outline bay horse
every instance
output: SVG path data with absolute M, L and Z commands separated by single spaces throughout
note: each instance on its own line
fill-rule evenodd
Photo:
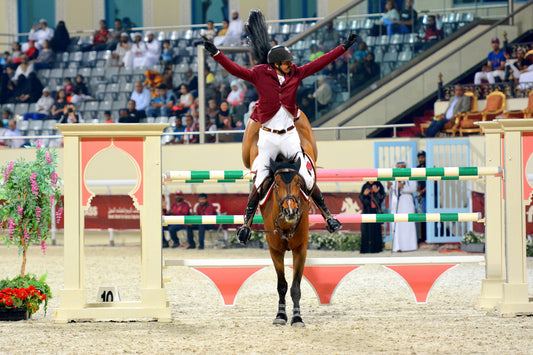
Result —
M 292 251 L 293 261 L 293 281 L 291 287 L 291 297 L 293 301 L 293 315 L 291 321 L 291 326 L 302 327 L 306 326 L 301 316 L 299 303 L 301 296 L 300 286 L 306 261 L 309 231 L 309 222 L 308 217 L 311 200 L 305 193 L 305 181 L 298 174 L 299 166 L 306 163 L 291 157 L 278 156 L 275 162 L 271 160 L 270 165 L 272 184 L 263 197 L 260 206 L 261 213 L 263 217 L 267 240 L 271 257 L 277 276 L 277 289 L 279 297 L 277 313 L 273 325 L 286 325 L 288 320 L 285 297 L 288 290 L 288 284 L 285 277 L 284 255 L 287 250 Z M 257 154 L 257 142 L 260 123 L 250 120 L 246 128 L 243 142 L 242 155 L 245 166 L 250 169 Z M 316 142 L 307 117 L 302 113 L 300 117 L 295 123 L 301 141 L 302 147 L 314 164 L 317 154 Z

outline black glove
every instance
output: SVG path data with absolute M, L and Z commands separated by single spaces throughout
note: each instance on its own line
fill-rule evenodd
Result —
M 346 51 L 347 50 L 353 45 L 353 44 L 359 40 L 359 36 L 351 31 L 348 37 L 345 41 L 343 41 L 342 45 Z
M 210 53 L 211 56 L 213 56 L 218 53 L 219 50 L 218 49 L 213 43 L 213 42 L 208 39 L 204 36 L 200 36 L 202 37 L 205 50 Z

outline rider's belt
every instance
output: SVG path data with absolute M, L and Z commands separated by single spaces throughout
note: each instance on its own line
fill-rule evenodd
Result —
M 262 129 L 268 132 L 277 134 L 282 135 L 294 129 L 296 127 L 293 125 L 289 127 L 290 128 L 279 130 L 274 130 L 263 126 Z

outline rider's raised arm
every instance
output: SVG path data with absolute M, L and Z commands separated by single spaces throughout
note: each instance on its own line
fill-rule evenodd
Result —
M 310 62 L 298 68 L 303 78 L 310 76 L 320 71 L 325 68 L 328 64 L 332 62 L 345 53 L 346 51 L 342 45 L 340 45 L 329 52 Z
M 220 64 L 231 74 L 241 79 L 249 82 L 253 82 L 253 70 L 248 69 L 241 66 L 235 63 L 228 58 L 220 51 L 216 54 L 212 58 Z

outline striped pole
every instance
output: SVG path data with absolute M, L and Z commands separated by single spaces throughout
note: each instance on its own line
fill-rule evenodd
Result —
M 475 179 L 481 176 L 502 174 L 502 169 L 499 167 L 445 167 L 441 168 L 391 168 L 369 169 L 321 169 L 317 170 L 317 181 L 363 181 L 376 180 L 381 181 L 404 180 L 462 180 Z M 168 171 L 165 175 L 166 182 L 198 183 L 219 182 L 249 182 L 252 177 L 252 173 L 248 170 L 215 170 L 213 171 Z
M 482 178 L 479 176 L 430 176 L 428 177 L 382 177 L 374 178 L 370 177 L 360 178 L 361 177 L 353 178 L 348 178 L 344 177 L 336 178 L 318 178 L 318 181 L 323 182 L 347 182 L 370 181 L 404 181 L 408 180 L 415 181 L 443 181 L 474 180 L 478 180 Z M 250 179 L 202 179 L 180 180 L 167 180 L 167 183 L 183 184 L 196 183 L 251 183 L 253 179 L 249 178 Z
M 341 223 L 373 223 L 396 222 L 442 222 L 446 221 L 453 222 L 481 222 L 481 213 L 429 213 L 427 214 L 340 214 L 335 216 Z M 235 215 L 205 215 L 203 216 L 162 216 L 162 223 L 164 226 L 169 225 L 213 224 L 244 224 L 244 217 Z M 309 223 L 325 223 L 322 215 L 309 215 Z M 262 224 L 263 220 L 262 216 L 256 215 L 253 220 L 253 224 Z

